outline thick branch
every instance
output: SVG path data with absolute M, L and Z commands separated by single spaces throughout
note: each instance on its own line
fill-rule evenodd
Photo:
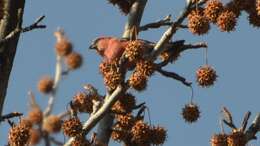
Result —
M 0 117 L 2 114 L 2 112 L 5 98 L 8 85 L 8 82 L 11 71 L 13 65 L 13 61 L 15 56 L 17 45 L 19 38 L 19 34 L 14 37 L 14 38 L 0 46 Z M 19 2 L 16 1 L 18 0 L 2 0 L 4 7 L 5 12 L 6 12 L 0 22 L 0 39 L 1 39 L 5 38 L 8 34 L 12 32 L 13 30 L 21 28 L 24 5 L 25 1 L 23 0 L 19 0 Z

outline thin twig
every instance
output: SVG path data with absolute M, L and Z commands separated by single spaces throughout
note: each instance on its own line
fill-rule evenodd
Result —
M 160 68 L 158 68 L 155 70 L 164 76 L 167 77 L 172 78 L 183 83 L 185 85 L 189 87 L 191 86 L 192 82 L 188 82 L 185 78 L 177 74 L 177 73 L 166 71 Z
M 17 112 L 14 112 L 7 114 L 0 117 L 0 123 L 3 121 L 16 117 L 19 117 L 23 115 L 23 113 Z
M 227 125 L 233 129 L 237 129 L 237 128 L 233 122 L 233 119 L 231 114 L 227 108 L 225 107 L 222 108 L 223 118 L 224 116 L 223 122 Z
M 15 29 L 6 36 L 5 38 L 1 39 L 0 40 L 0 46 L 1 46 L 6 43 L 8 42 L 17 36 L 18 34 L 34 30 L 35 29 L 42 29 L 46 28 L 46 25 L 39 25 L 39 24 L 45 17 L 46 16 L 42 16 L 38 18 L 37 18 L 35 22 L 32 24 L 23 28 L 17 28 Z
M 45 117 L 49 115 L 51 112 L 53 108 L 54 103 L 54 99 L 58 88 L 58 85 L 61 79 L 62 73 L 62 67 L 61 56 L 57 55 L 56 58 L 56 63 L 55 76 L 53 90 L 50 95 L 48 102 L 48 104 L 44 112 L 44 115 Z
M 244 132 L 247 126 L 249 118 L 250 118 L 251 114 L 251 113 L 249 110 L 245 115 L 243 121 L 241 125 L 241 130 Z

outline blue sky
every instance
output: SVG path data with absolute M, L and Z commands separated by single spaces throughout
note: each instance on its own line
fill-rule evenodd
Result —
M 195 80 L 195 70 L 204 64 L 203 50 L 190 50 L 183 53 L 178 61 L 174 64 L 169 65 L 167 69 L 177 72 L 193 82 L 195 102 L 199 105 L 202 115 L 198 122 L 193 124 L 189 124 L 185 123 L 180 114 L 183 106 L 190 101 L 190 89 L 176 81 L 160 76 L 156 73 L 149 82 L 149 86 L 145 92 L 140 93 L 133 91 L 140 102 L 145 101 L 149 107 L 151 114 L 152 123 L 166 127 L 168 131 L 168 136 L 165 146 L 175 145 L 182 146 L 204 146 L 209 145 L 209 141 L 212 134 L 220 132 L 219 121 L 221 107 L 225 106 L 229 108 L 233 114 L 234 120 L 237 125 L 241 124 L 244 113 L 249 110 L 252 112 L 251 122 L 256 113 L 260 111 L 259 105 L 260 101 L 259 92 L 260 73 L 259 64 L 260 60 L 259 56 L 260 52 L 259 47 L 259 29 L 253 27 L 248 23 L 247 14 L 243 13 L 239 20 L 235 32 L 229 33 L 221 33 L 216 26 L 211 25 L 211 30 L 209 34 L 202 36 L 194 36 L 187 30 L 180 30 L 174 37 L 175 40 L 184 39 L 188 42 L 192 43 L 200 41 L 206 41 L 209 46 L 208 50 L 209 64 L 215 68 L 219 77 L 216 83 L 213 87 L 205 89 L 197 86 Z M 27 112 L 28 108 L 28 98 L 27 93 L 30 89 L 36 94 L 37 100 L 44 108 L 47 103 L 47 97 L 39 93 L 36 88 L 37 81 L 43 75 L 49 74 L 54 76 L 55 60 L 54 48 L 55 40 L 53 33 L 58 27 L 64 28 L 71 41 L 73 42 L 76 51 L 80 52 L 84 57 L 84 63 L 81 69 L 73 72 L 61 82 L 55 105 L 54 113 L 59 113 L 65 109 L 68 102 L 75 93 L 82 90 L 82 86 L 86 83 L 91 83 L 98 88 L 101 93 L 105 93 L 104 88 L 103 81 L 100 74 L 98 74 L 98 65 L 102 59 L 95 52 L 87 49 L 93 39 L 100 36 L 113 36 L 120 37 L 122 33 L 127 18 L 119 13 L 118 9 L 107 4 L 106 0 L 93 1 L 79 0 L 75 1 L 61 0 L 47 0 L 43 1 L 27 1 L 24 16 L 24 26 L 29 24 L 42 14 L 47 15 L 43 23 L 47 25 L 47 29 L 30 32 L 22 35 L 20 39 L 12 73 L 10 80 L 6 102 L 4 109 L 4 113 L 8 113 L 14 111 Z M 184 6 L 186 1 L 180 0 L 165 0 L 161 1 L 153 0 L 149 0 L 142 21 L 142 25 L 162 18 L 169 14 L 176 18 Z M 140 38 L 152 41 L 157 41 L 166 29 L 165 27 L 160 29 L 141 33 Z M 0 129 L 0 145 L 6 144 L 8 124 L 1 124 Z M 251 143 L 255 146 L 260 145 L 260 140 Z M 229 127 L 225 127 L 226 131 L 230 131 Z M 117 146 L 116 142 L 110 145 Z

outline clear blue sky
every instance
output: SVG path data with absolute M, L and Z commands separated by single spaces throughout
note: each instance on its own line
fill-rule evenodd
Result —
M 182 107 L 189 102 L 190 96 L 190 89 L 178 82 L 155 74 L 150 81 L 148 89 L 141 94 L 134 92 L 140 102 L 145 101 L 149 107 L 151 112 L 152 123 L 156 125 L 160 124 L 168 129 L 168 137 L 165 146 L 205 146 L 209 145 L 209 141 L 212 134 L 220 131 L 218 122 L 220 115 L 219 113 L 222 106 L 226 106 L 231 110 L 236 124 L 239 125 L 245 112 L 249 110 L 252 112 L 251 122 L 256 113 L 260 111 L 259 105 L 260 101 L 259 93 L 260 89 L 259 84 L 260 80 L 259 76 L 260 72 L 259 65 L 260 60 L 259 56 L 260 52 L 259 43 L 260 30 L 250 26 L 247 20 L 247 14 L 243 13 L 238 23 L 237 31 L 230 33 L 221 33 L 213 24 L 209 34 L 200 37 L 194 36 L 187 30 L 181 30 L 174 37 L 174 39 L 184 39 L 188 42 L 207 41 L 209 46 L 209 62 L 216 70 L 219 77 L 214 87 L 206 89 L 198 87 L 195 82 L 195 72 L 198 67 L 204 64 L 203 54 L 203 50 L 192 50 L 184 52 L 181 57 L 176 63 L 169 66 L 167 68 L 184 76 L 190 81 L 194 82 L 195 101 L 200 107 L 202 116 L 197 123 L 192 124 L 188 124 L 184 122 L 180 114 Z M 54 113 L 59 113 L 64 110 L 67 103 L 76 92 L 82 90 L 82 85 L 86 83 L 91 83 L 98 87 L 100 92 L 104 93 L 104 87 L 101 75 L 98 74 L 98 65 L 101 59 L 95 52 L 87 49 L 93 39 L 99 36 L 121 36 L 127 18 L 119 13 L 118 9 L 107 4 L 105 0 L 94 1 L 84 0 L 71 1 L 65 0 L 54 0 L 35 1 L 27 0 L 24 17 L 24 26 L 29 24 L 42 14 L 46 15 L 44 22 L 47 26 L 47 29 L 30 32 L 22 35 L 20 39 L 8 90 L 7 98 L 5 102 L 4 113 L 8 113 L 14 111 L 27 112 L 28 106 L 27 92 L 31 90 L 36 94 L 37 100 L 44 108 L 47 102 L 47 97 L 39 93 L 36 88 L 37 81 L 43 75 L 49 74 L 54 75 L 55 59 L 54 50 L 53 48 L 55 41 L 53 34 L 57 27 L 63 27 L 74 44 L 76 50 L 80 52 L 84 57 L 84 66 L 79 70 L 74 72 L 62 81 L 56 101 Z M 145 10 L 142 24 L 148 23 L 162 18 L 171 13 L 175 19 L 186 4 L 184 0 L 166 0 L 160 1 L 154 0 L 150 0 Z M 162 29 L 141 33 L 140 38 L 152 41 L 157 41 L 166 29 Z M 7 132 L 8 124 L 1 124 L 0 129 L 0 146 L 6 144 Z M 260 145 L 260 140 L 251 143 L 255 146 Z M 118 146 L 114 142 L 111 146 Z M 226 127 L 226 131 L 231 130 Z

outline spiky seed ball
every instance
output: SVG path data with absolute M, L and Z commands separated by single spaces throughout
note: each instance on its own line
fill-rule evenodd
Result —
M 133 141 L 137 143 L 138 144 L 144 144 L 148 142 L 149 142 L 150 138 L 150 132 L 151 132 L 150 128 L 148 124 L 143 122 L 142 120 L 138 121 L 137 121 L 134 126 L 133 126 L 131 130 L 132 136 Z
M 224 32 L 228 32 L 236 30 L 235 29 L 235 28 L 237 21 L 235 13 L 232 11 L 226 10 L 222 12 L 219 16 L 217 20 L 217 26 L 219 27 L 220 31 Z
M 155 145 L 162 145 L 165 141 L 167 136 L 167 132 L 165 128 L 158 126 L 154 127 L 152 127 L 151 132 L 151 136 L 150 140 L 151 138 L 151 143 Z
M 20 124 L 26 126 L 24 127 L 32 128 L 33 124 L 32 121 L 29 120 L 29 118 L 22 118 L 20 122 Z
M 115 60 L 108 62 L 104 62 L 100 63 L 99 68 L 100 73 L 104 76 L 105 74 L 112 71 L 115 72 L 117 71 L 119 66 L 118 61 L 119 60 Z
M 59 132 L 61 128 L 62 122 L 60 118 L 61 117 L 59 117 L 55 115 L 51 115 L 49 116 L 45 118 L 44 117 L 43 124 L 43 130 L 44 130 L 49 133 L 55 133 Z
M 72 52 L 66 56 L 66 63 L 69 69 L 74 70 L 79 68 L 79 66 L 80 68 L 83 62 L 83 59 L 81 55 L 82 54 L 80 54 L 76 52 Z
M 155 69 L 155 65 L 152 61 L 148 60 L 140 59 L 142 60 L 139 60 L 136 64 L 136 69 L 135 67 L 136 72 L 138 72 L 144 76 L 148 77 L 152 75 L 154 73 Z
M 41 135 L 39 130 L 37 129 L 30 129 L 30 135 L 29 144 L 31 145 L 35 145 L 39 143 L 41 139 Z
M 238 5 L 238 4 L 233 1 L 231 1 L 226 4 L 224 9 L 228 11 L 232 11 L 235 15 L 237 19 L 241 14 L 241 10 Z
M 255 27 L 259 28 L 260 26 L 260 15 L 257 14 L 255 10 L 254 12 L 250 13 L 248 17 L 249 21 L 250 24 L 254 27 Z
M 134 89 L 138 91 L 142 91 L 145 90 L 145 89 L 147 85 L 147 77 L 143 75 L 138 72 L 133 72 L 135 73 L 132 73 L 128 81 L 128 84 Z
M 228 146 L 227 141 L 227 135 L 225 134 L 215 134 L 211 137 L 210 144 L 211 142 L 211 146 Z
M 131 95 L 133 94 L 128 93 L 127 94 L 120 96 L 118 101 L 113 105 L 112 110 L 113 111 L 117 112 L 126 113 L 131 112 L 134 107 L 135 107 L 136 103 L 135 96 Z
M 185 121 L 189 123 L 192 123 L 197 121 L 200 116 L 200 113 L 199 108 L 196 104 L 192 103 L 188 104 L 186 104 L 182 111 L 182 115 Z
M 209 22 L 207 18 L 205 16 L 201 15 L 199 11 L 195 12 L 194 12 L 190 14 L 189 13 L 188 20 L 188 27 L 190 31 L 194 34 L 198 35 L 202 35 L 208 32 L 210 28 Z
M 93 105 L 92 98 L 88 96 L 84 93 L 82 92 L 80 92 L 76 94 L 73 98 L 73 103 L 75 107 L 80 112 L 92 113 L 93 109 L 92 110 Z
M 209 19 L 208 20 L 214 23 L 216 23 L 218 17 L 221 12 L 223 11 L 224 7 L 221 1 L 219 0 L 212 0 L 208 1 L 204 11 L 205 16 Z
M 127 130 L 132 127 L 135 121 L 135 120 L 132 114 L 129 113 L 125 115 L 121 115 L 117 114 L 115 117 L 118 123 L 118 125 L 119 123 L 121 128 L 122 126 L 122 128 Z
M 23 146 L 27 144 L 28 144 L 28 143 L 30 136 L 30 128 L 23 125 L 19 123 L 19 124 L 14 126 L 9 130 L 8 137 L 8 141 L 10 145 L 11 146 Z
M 37 85 L 39 91 L 45 94 L 46 94 L 50 93 L 53 89 L 54 81 L 51 77 L 47 76 L 45 76 L 41 78 L 38 83 L 38 87 Z
M 117 89 L 116 88 L 122 81 L 123 80 L 122 75 L 119 71 L 120 70 L 113 71 L 115 70 L 112 70 L 110 71 L 104 75 L 104 84 L 111 90 Z
M 38 124 L 42 122 L 43 117 L 43 113 L 39 107 L 35 107 L 31 109 L 28 114 L 28 119 L 34 124 Z
M 72 141 L 71 146 L 91 146 L 91 144 L 85 137 L 81 136 L 76 136 L 78 137 L 74 137 L 76 138 Z
M 246 142 L 247 144 L 245 135 L 242 131 L 236 130 L 238 131 L 234 131 L 228 136 L 227 140 L 228 142 L 228 146 L 246 146 Z
M 79 119 L 80 118 L 74 117 L 69 119 L 68 119 L 63 122 L 62 127 L 64 134 L 70 137 L 74 137 L 79 134 L 81 133 L 82 129 L 82 125 Z
M 129 59 L 128 60 L 131 62 L 134 62 L 142 57 L 144 50 L 145 50 L 144 45 L 141 41 L 137 40 L 133 40 L 135 41 L 130 41 L 128 42 L 126 47 L 125 50 L 125 57 Z
M 200 85 L 202 87 L 208 87 L 212 85 L 213 85 L 216 80 L 217 77 L 216 72 L 212 67 L 208 65 L 205 65 L 201 67 L 196 71 L 196 76 L 198 85 Z
M 73 47 L 71 42 L 67 39 L 64 38 L 58 41 L 57 42 L 55 45 L 56 53 L 61 56 L 66 56 L 71 53 Z
M 111 134 L 111 138 L 116 141 L 120 142 L 125 140 L 130 137 L 129 129 L 127 129 L 124 127 L 123 127 L 119 124 L 115 124 L 112 129 L 113 129 Z
M 256 10 L 259 17 L 260 15 L 260 0 L 257 0 L 256 6 Z

